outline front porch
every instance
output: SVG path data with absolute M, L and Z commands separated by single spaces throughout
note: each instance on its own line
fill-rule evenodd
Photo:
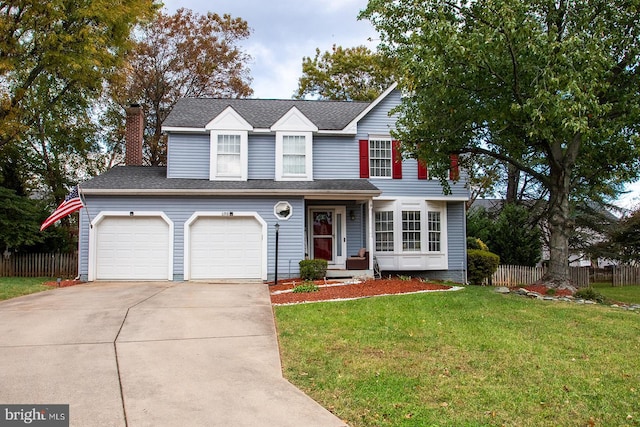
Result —
M 328 263 L 327 277 L 336 278 L 374 276 L 374 266 L 372 253 L 373 241 L 373 233 L 371 221 L 372 198 L 351 200 L 329 200 L 309 199 L 305 200 L 305 257 L 309 259 L 325 259 Z

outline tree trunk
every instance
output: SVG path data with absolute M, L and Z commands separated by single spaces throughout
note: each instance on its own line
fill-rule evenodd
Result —
M 550 257 L 548 271 L 541 281 L 546 286 L 558 289 L 568 289 L 572 291 L 577 290 L 570 278 L 569 257 L 569 234 L 573 224 L 570 214 L 569 202 L 570 180 L 570 170 L 566 167 L 551 168 L 550 185 L 550 194 L 547 219 L 550 233 L 549 244 Z
M 518 191 L 521 173 L 519 169 L 508 162 L 507 167 L 507 183 L 506 200 L 506 204 L 513 203 L 517 201 L 518 197 Z

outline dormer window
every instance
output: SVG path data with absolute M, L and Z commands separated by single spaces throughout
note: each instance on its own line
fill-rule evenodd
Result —
M 313 180 L 313 161 L 312 156 L 313 132 L 317 132 L 317 127 L 304 116 L 297 108 L 293 107 L 279 120 L 270 129 L 276 132 L 276 180 Z
M 310 132 L 298 133 L 292 133 L 278 132 L 276 135 L 276 161 L 277 179 L 283 179 L 304 180 L 311 179 L 312 135 Z
M 246 180 L 248 175 L 247 154 L 248 137 L 247 132 L 211 131 L 211 180 Z
M 210 180 L 227 180 L 246 181 L 248 178 L 248 131 L 253 130 L 252 126 L 230 107 L 229 107 L 210 122 L 205 128 L 210 131 Z

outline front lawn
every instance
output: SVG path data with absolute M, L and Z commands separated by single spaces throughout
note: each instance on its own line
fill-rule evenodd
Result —
M 363 300 L 275 307 L 285 377 L 325 407 L 353 426 L 640 426 L 640 372 L 637 360 L 640 349 L 640 313 L 606 307 L 534 300 L 514 295 L 501 295 L 486 287 L 468 287 L 462 291 L 372 298 Z
M 51 288 L 43 285 L 43 283 L 51 279 L 46 278 L 14 277 L 0 277 L 0 300 L 4 300 L 16 297 L 46 290 Z
M 613 287 L 611 283 L 595 283 L 590 285 L 598 292 L 604 296 L 609 300 L 617 302 L 623 302 L 629 304 L 640 304 L 640 285 L 634 285 Z

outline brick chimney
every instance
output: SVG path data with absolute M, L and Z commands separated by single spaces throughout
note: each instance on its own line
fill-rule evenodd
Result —
M 126 111 L 125 140 L 125 164 L 128 166 L 142 166 L 142 149 L 144 129 L 144 115 L 142 107 L 138 104 L 132 104 Z

